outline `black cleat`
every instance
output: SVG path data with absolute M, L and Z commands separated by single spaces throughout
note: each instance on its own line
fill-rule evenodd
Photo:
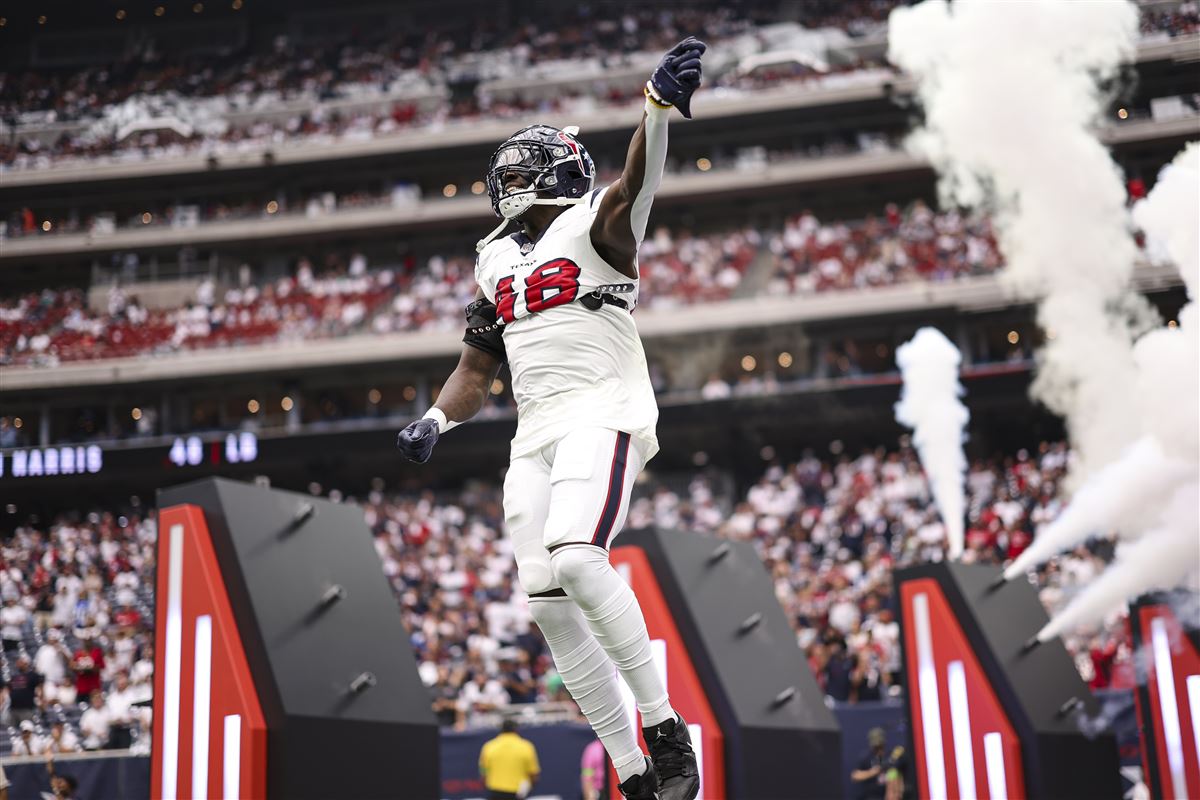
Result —
M 699 791 L 699 776 L 696 758 L 693 750 L 687 725 L 677 713 L 676 719 L 668 720 L 656 726 L 643 728 L 643 735 L 650 749 L 651 758 L 658 775 L 658 787 L 661 800 L 695 800 Z
M 650 759 L 645 759 L 646 768 L 645 772 L 639 775 L 632 776 L 618 786 L 622 796 L 630 800 L 661 800 L 658 791 L 658 781 L 654 766 Z

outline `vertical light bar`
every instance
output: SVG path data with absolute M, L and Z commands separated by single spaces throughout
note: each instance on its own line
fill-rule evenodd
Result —
M 688 723 L 688 727 L 694 753 L 696 757 L 699 781 L 699 790 L 697 796 L 702 798 L 705 796 L 704 787 L 705 787 L 704 780 L 705 773 L 704 769 L 703 732 L 701 725 Z
M 1194 741 L 1198 762 L 1200 762 L 1200 675 L 1191 675 L 1186 678 L 1186 683 Z
M 947 800 L 947 791 L 937 679 L 932 646 L 932 633 L 927 593 L 920 593 L 913 596 L 913 611 L 917 643 L 918 676 L 923 739 L 930 800 Z
M 974 759 L 970 723 L 969 707 L 964 665 L 959 659 L 948 664 L 948 685 L 955 758 L 958 781 L 958 797 L 964 800 L 976 800 L 977 796 L 975 778 Z
M 1002 735 L 998 732 L 989 732 L 983 736 L 989 796 L 993 800 L 999 800 L 1008 797 L 1003 749 Z
M 1188 792 L 1184 764 L 1182 737 L 1168 633 L 1162 616 L 1151 620 L 1151 633 L 1155 672 L 1166 747 L 1174 797 L 1179 798 L 1188 797 Z
M 665 640 L 659 639 L 654 639 L 650 642 L 652 658 L 654 662 L 658 676 L 665 690 L 668 688 L 667 671 L 667 650 Z
M 222 776 L 224 800 L 239 800 L 241 793 L 240 789 L 241 723 L 241 715 L 229 715 L 224 717 L 223 758 Z
M 176 800 L 178 793 L 178 770 L 181 694 L 182 648 L 182 610 L 183 524 L 171 525 L 169 533 L 168 554 L 167 618 L 166 623 L 164 693 L 163 761 L 162 784 L 163 800 Z
M 196 619 L 193 713 L 192 769 L 192 799 L 197 800 L 208 797 L 209 746 L 212 655 L 212 616 L 204 615 Z

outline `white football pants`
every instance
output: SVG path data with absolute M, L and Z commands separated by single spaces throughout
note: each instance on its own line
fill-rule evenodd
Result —
M 505 520 L 513 543 L 520 584 L 530 596 L 531 613 L 546 639 L 563 682 L 605 746 L 621 780 L 642 771 L 643 759 L 632 724 L 623 710 L 615 674 L 619 671 L 635 698 L 645 726 L 655 725 L 675 716 L 653 662 L 644 618 L 633 591 L 609 564 L 607 548 L 625 523 L 633 482 L 644 464 L 644 446 L 630 434 L 602 428 L 578 429 L 534 454 L 513 459 L 504 484 Z

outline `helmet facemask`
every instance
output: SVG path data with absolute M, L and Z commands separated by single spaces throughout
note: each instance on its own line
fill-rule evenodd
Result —
M 579 200 L 590 191 L 594 182 L 594 168 L 587 152 L 572 136 L 577 129 L 560 130 L 546 126 L 533 126 L 515 134 L 495 151 L 489 165 L 486 184 L 494 212 L 505 220 L 517 219 L 533 204 L 567 205 L 572 200 Z M 506 178 L 514 173 L 521 175 L 525 187 L 509 192 L 505 188 Z

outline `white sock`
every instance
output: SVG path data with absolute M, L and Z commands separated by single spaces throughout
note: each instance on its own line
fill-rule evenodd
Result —
M 634 593 L 608 561 L 608 553 L 594 546 L 564 547 L 552 554 L 552 565 L 557 581 L 578 606 L 592 633 L 616 666 L 634 696 L 645 728 L 676 717 L 654 663 L 644 618 Z
M 568 597 L 535 597 L 530 599 L 530 610 L 547 643 L 565 685 L 605 747 L 622 783 L 630 776 L 644 772 L 644 757 L 620 696 L 616 672 L 612 663 L 588 628 L 578 606 Z

